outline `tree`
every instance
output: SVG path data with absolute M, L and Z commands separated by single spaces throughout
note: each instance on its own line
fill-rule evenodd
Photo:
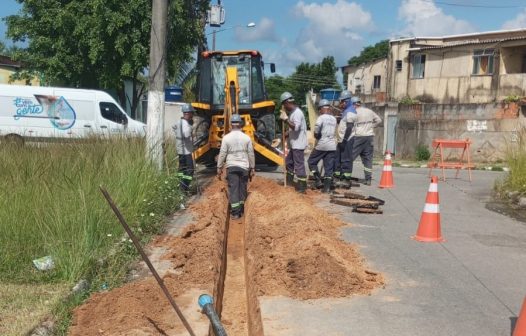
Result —
M 349 59 L 348 62 L 349 65 L 355 66 L 371 61 L 375 59 L 387 57 L 389 52 L 389 40 L 383 40 L 373 45 L 365 47 L 358 56 L 355 56 Z
M 297 66 L 293 74 L 287 77 L 276 75 L 266 78 L 265 83 L 266 90 L 268 97 L 276 102 L 276 119 L 280 108 L 279 96 L 286 91 L 291 93 L 295 98 L 296 103 L 300 106 L 306 104 L 305 97 L 306 93 L 312 89 L 316 92 L 326 88 L 341 88 L 336 79 L 336 72 L 338 69 L 335 64 L 334 56 L 327 56 L 319 63 L 302 63 Z M 277 120 L 279 125 L 279 120 Z
M 28 41 L 28 47 L 15 53 L 15 58 L 25 61 L 30 71 L 37 71 L 43 74 L 49 84 L 88 88 L 117 90 L 121 103 L 125 101 L 124 80 L 132 81 L 134 95 L 130 98 L 133 115 L 145 87 L 144 73 L 148 63 L 151 20 L 151 0 L 67 0 L 63 1 L 49 0 L 17 0 L 23 5 L 20 14 L 6 17 L 7 35 L 15 41 Z M 169 9 L 168 66 L 169 77 L 174 77 L 180 65 L 191 59 L 193 49 L 203 38 L 203 22 L 199 19 L 208 6 L 208 0 L 171 0 Z
M 312 89 L 316 92 L 326 88 L 340 88 L 336 78 L 336 73 L 338 70 L 333 56 L 327 56 L 319 63 L 302 63 L 297 66 L 295 72 L 287 79 L 292 87 L 291 92 L 295 97 L 298 103 L 302 105 L 305 104 L 305 94 Z

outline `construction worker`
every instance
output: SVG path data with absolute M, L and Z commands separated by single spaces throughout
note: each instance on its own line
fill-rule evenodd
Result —
M 317 141 L 314 149 L 310 155 L 308 161 L 309 169 L 315 180 L 315 187 L 319 188 L 323 186 L 323 193 L 329 193 L 332 182 L 332 178 L 336 148 L 336 133 L 337 123 L 336 119 L 331 113 L 331 109 L 329 101 L 325 99 L 321 99 L 319 103 L 319 109 L 320 115 L 316 121 L 314 129 L 314 136 Z M 318 170 L 318 162 L 323 160 L 324 171 L 323 182 L 322 181 L 321 176 Z
M 231 210 L 231 218 L 236 219 L 242 217 L 244 213 L 244 205 L 247 195 L 247 191 L 248 181 L 254 176 L 255 160 L 253 145 L 250 137 L 242 132 L 242 120 L 240 114 L 233 114 L 230 121 L 232 127 L 230 132 L 223 137 L 217 163 L 217 175 L 221 179 L 223 167 L 226 166 L 227 172 L 228 193 Z
M 300 193 L 306 193 L 307 179 L 305 165 L 304 152 L 307 145 L 307 130 L 305 118 L 301 109 L 295 104 L 293 96 L 288 92 L 284 92 L 280 97 L 280 102 L 282 106 L 281 110 L 280 119 L 284 121 L 289 125 L 288 138 L 289 147 L 290 149 L 285 160 L 287 173 L 287 185 L 293 185 L 294 181 L 294 175 L 296 175 L 296 191 Z
M 178 156 L 179 165 L 178 170 L 178 175 L 180 179 L 180 187 L 183 191 L 187 192 L 190 188 L 191 183 L 193 179 L 194 169 L 194 163 L 192 154 L 193 152 L 192 127 L 193 123 L 193 112 L 195 111 L 192 105 L 188 104 L 184 104 L 182 107 L 182 111 L 183 115 L 179 122 L 172 127 L 175 133 L 176 143 L 176 149 Z
M 338 145 L 339 149 L 340 171 L 339 177 L 345 184 L 345 188 L 350 188 L 352 184 L 351 180 L 352 174 L 352 164 L 353 140 L 352 133 L 356 116 L 356 111 L 353 102 L 359 99 L 355 97 L 351 97 L 349 91 L 344 91 L 340 98 L 340 106 L 343 110 L 341 120 L 338 126 Z
M 337 147 L 335 157 L 334 178 L 339 180 L 339 179 L 343 178 L 342 165 L 342 154 L 344 151 L 341 145 L 341 139 L 337 137 Z M 349 112 L 347 107 L 353 104 L 347 104 L 351 98 L 351 94 L 349 90 L 345 90 L 340 94 L 339 101 L 339 107 L 342 111 L 340 116 L 337 119 L 338 126 L 343 119 L 344 121 L 345 115 Z
M 360 155 L 364 168 L 364 178 L 361 182 L 366 185 L 371 185 L 373 156 L 374 152 L 374 128 L 381 124 L 382 120 L 375 112 L 365 107 L 363 107 L 361 102 L 358 98 L 354 103 L 357 112 L 354 130 L 353 129 L 354 145 L 353 143 L 352 162 Z

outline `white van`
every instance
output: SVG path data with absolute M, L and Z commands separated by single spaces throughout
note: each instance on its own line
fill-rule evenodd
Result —
M 6 137 L 14 140 L 41 141 L 64 138 L 82 138 L 90 136 L 124 135 L 139 136 L 144 136 L 146 125 L 130 118 L 110 95 L 102 91 L 51 87 L 0 85 L 0 137 Z

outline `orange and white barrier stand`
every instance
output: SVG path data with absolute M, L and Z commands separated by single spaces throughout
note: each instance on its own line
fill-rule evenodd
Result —
M 392 160 L 390 151 L 387 151 L 386 154 L 381 178 L 379 186 L 379 188 L 390 188 L 394 187 L 392 168 Z
M 431 181 L 427 195 L 424 209 L 421 216 L 419 226 L 416 235 L 411 238 L 421 242 L 444 242 L 441 232 L 438 187 L 438 176 L 432 176 Z
M 526 297 L 523 302 L 522 308 L 518 318 L 513 332 L 513 336 L 526 336 Z

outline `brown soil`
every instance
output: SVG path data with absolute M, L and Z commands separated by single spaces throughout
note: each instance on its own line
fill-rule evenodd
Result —
M 226 218 L 226 199 L 223 183 L 215 182 L 205 192 L 200 201 L 190 207 L 196 222 L 188 226 L 179 237 L 167 235 L 158 237 L 152 244 L 161 245 L 171 252 L 164 257 L 172 262 L 173 271 L 165 275 L 163 279 L 171 294 L 177 297 L 176 301 L 183 311 L 191 326 L 195 325 L 194 321 L 201 321 L 206 318 L 198 312 L 197 299 L 200 292 L 213 293 L 219 270 L 224 225 Z M 84 304 L 75 310 L 69 334 L 86 336 L 93 335 L 172 335 L 183 334 L 184 327 L 153 278 L 149 277 L 106 292 L 96 293 Z M 194 330 L 197 335 L 206 335 L 207 329 L 201 332 Z
M 227 265 L 222 314 L 222 320 L 227 331 L 232 335 L 263 335 L 257 297 L 264 295 L 282 295 L 300 299 L 310 299 L 326 297 L 344 297 L 356 294 L 368 294 L 375 288 L 383 284 L 383 276 L 367 269 L 362 258 L 355 248 L 341 240 L 339 230 L 345 224 L 314 205 L 316 192 L 311 192 L 306 196 L 299 195 L 290 188 L 281 187 L 271 180 L 256 177 L 250 185 L 245 221 L 230 221 L 228 252 L 226 256 Z M 161 246 L 169 251 L 163 258 L 171 262 L 172 267 L 163 278 L 168 288 L 182 309 L 191 326 L 198 325 L 202 328 L 194 331 L 198 335 L 206 335 L 208 331 L 205 317 L 199 312 L 196 303 L 199 293 L 217 294 L 224 245 L 226 214 L 226 197 L 223 182 L 216 181 L 209 186 L 199 201 L 190 207 L 195 219 L 179 236 L 166 235 L 158 237 L 152 244 L 157 247 Z M 94 294 L 86 303 L 75 310 L 69 335 L 184 335 L 184 329 L 153 278 L 149 277 L 123 286 L 108 292 Z
M 277 188 L 275 182 L 257 177 L 250 186 L 249 206 L 250 211 L 247 215 L 246 222 L 248 226 L 247 244 L 250 262 L 248 266 L 253 275 L 258 295 L 282 295 L 302 299 L 312 299 L 326 297 L 343 297 L 355 294 L 369 294 L 374 288 L 383 285 L 383 277 L 377 273 L 367 270 L 362 257 L 355 248 L 341 240 L 339 228 L 346 224 L 314 205 L 312 196 L 318 193 L 309 191 L 307 196 L 299 195 L 290 188 Z

